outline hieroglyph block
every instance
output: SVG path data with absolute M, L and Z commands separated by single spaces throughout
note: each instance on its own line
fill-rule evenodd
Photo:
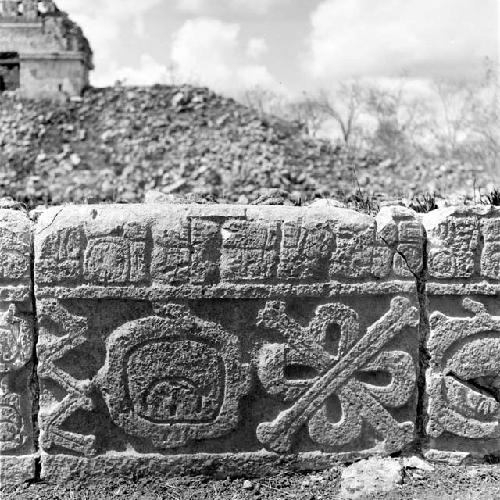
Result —
M 68 475 L 79 466 L 91 471 L 114 464 L 117 471 L 153 459 L 170 471 L 192 469 L 202 458 L 214 467 L 226 471 L 250 454 L 249 467 L 294 452 L 301 464 L 400 451 L 415 439 L 419 318 L 413 277 L 422 258 L 422 233 L 414 212 L 402 209 L 386 213 L 384 224 L 392 227 L 393 239 L 388 243 L 379 237 L 375 218 L 336 208 L 257 207 L 180 205 L 59 207 L 48 211 L 39 219 L 35 240 L 35 274 L 39 332 L 40 432 L 44 473 Z M 400 258 L 405 244 L 416 268 L 405 269 Z
M 15 483 L 34 478 L 34 454 L 35 450 L 32 409 L 34 389 L 32 383 L 34 336 L 31 306 L 31 283 L 30 272 L 31 250 L 31 231 L 29 218 L 20 211 L 0 210 L 0 484 Z
M 429 299 L 430 328 L 427 346 L 430 359 L 427 375 L 427 431 L 429 439 L 429 449 L 433 456 L 450 456 L 457 453 L 481 457 L 500 454 L 500 305 L 498 298 L 500 291 L 500 209 L 493 207 L 471 206 L 439 210 L 423 216 L 423 222 L 428 235 L 429 253 L 429 281 L 426 286 Z

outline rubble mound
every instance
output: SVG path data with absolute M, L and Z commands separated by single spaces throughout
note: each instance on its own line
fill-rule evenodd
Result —
M 65 102 L 28 100 L 5 93 L 0 96 L 0 196 L 8 196 L 31 205 L 70 202 L 143 202 L 145 191 L 156 190 L 169 195 L 189 194 L 207 200 L 250 203 L 269 196 L 269 189 L 276 189 L 297 204 L 318 197 L 330 196 L 345 199 L 361 192 L 394 196 L 428 190 L 430 179 L 437 169 L 416 168 L 372 155 L 354 156 L 328 142 L 309 138 L 300 124 L 269 116 L 261 116 L 254 110 L 208 89 L 181 86 L 117 87 L 89 89 L 83 97 Z M 459 187 L 465 180 L 459 169 L 452 167 L 450 173 L 441 169 L 440 174 Z

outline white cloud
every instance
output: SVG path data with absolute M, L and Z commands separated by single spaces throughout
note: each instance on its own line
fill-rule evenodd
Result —
M 217 19 L 209 18 L 197 18 L 186 21 L 174 35 L 172 49 L 171 58 L 177 69 L 181 78 L 200 84 L 207 85 L 219 90 L 228 91 L 244 88 L 250 88 L 257 85 L 277 89 L 279 86 L 267 68 L 262 65 L 256 65 L 246 53 L 247 49 L 241 40 L 240 31 L 240 25 L 236 23 L 226 23 Z M 259 42 L 259 49 L 262 49 L 263 42 Z
M 134 0 L 58 0 L 58 6 L 63 10 L 67 11 L 73 19 L 81 25 L 90 38 L 95 37 L 98 39 L 111 39 L 115 38 L 123 21 L 130 20 L 136 22 L 141 22 L 145 13 L 155 6 L 161 3 L 161 0 L 142 0 L 138 2 Z
M 199 18 L 186 21 L 178 31 L 174 34 L 172 50 L 172 61 L 176 64 L 180 74 L 190 79 L 194 77 L 210 84 L 223 84 L 231 80 L 234 66 L 237 62 L 238 39 L 241 26 L 235 23 L 225 23 L 219 20 L 206 18 Z
M 377 76 L 396 75 L 407 69 L 412 75 L 421 76 L 441 74 L 462 73 L 476 69 L 484 56 L 496 57 L 498 44 L 498 0 L 372 0 L 323 0 L 311 15 L 312 30 L 308 42 L 308 49 L 304 66 L 314 78 L 344 78 L 350 76 Z
M 178 9 L 188 12 L 193 13 L 199 13 L 205 9 L 207 4 L 206 0 L 177 0 L 177 5 Z
M 271 9 L 290 0 L 177 0 L 177 7 L 181 10 L 191 13 L 198 14 L 206 13 L 212 9 L 223 6 L 222 7 L 240 11 L 244 10 L 248 12 L 252 12 L 258 14 L 265 14 Z
M 267 52 L 268 48 L 266 40 L 262 38 L 251 38 L 248 42 L 246 52 L 249 57 L 253 59 L 259 59 L 263 54 Z
M 279 5 L 284 3 L 287 0 L 228 0 L 231 7 L 238 10 L 241 9 L 247 9 L 260 14 L 264 14 L 268 12 L 271 8 L 275 8 Z
M 236 69 L 236 74 L 239 82 L 242 88 L 260 87 L 270 89 L 279 90 L 277 82 L 265 65 L 244 65 Z
M 106 71 L 95 78 L 94 83 L 97 86 L 107 86 L 112 85 L 116 82 L 120 80 L 123 84 L 143 86 L 155 83 L 164 84 L 170 84 L 173 76 L 168 67 L 158 62 L 149 54 L 142 54 L 140 60 L 139 67 L 134 67 L 126 66 L 122 67 L 112 64 Z
M 140 37 L 146 35 L 144 15 L 152 8 L 160 4 L 162 0 L 143 0 L 139 2 L 131 0 L 58 0 L 57 5 L 63 10 L 67 11 L 73 20 L 81 26 L 89 40 L 94 51 L 96 70 L 93 75 L 93 82 L 101 82 L 112 65 L 112 58 L 113 42 L 119 39 L 121 29 L 124 23 L 131 22 L 136 36 Z

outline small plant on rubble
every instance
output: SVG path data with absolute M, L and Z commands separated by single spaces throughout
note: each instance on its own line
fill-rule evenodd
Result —
M 425 193 L 421 195 L 413 197 L 410 201 L 408 207 L 412 209 L 418 213 L 427 213 L 431 211 L 435 210 L 439 208 L 436 201 L 436 194 Z
M 496 188 L 494 188 L 490 193 L 483 196 L 481 202 L 484 204 L 494 206 L 500 206 L 500 189 Z

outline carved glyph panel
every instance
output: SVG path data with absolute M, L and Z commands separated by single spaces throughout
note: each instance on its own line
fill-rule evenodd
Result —
M 499 421 L 500 409 L 500 316 L 491 315 L 481 302 L 466 297 L 463 301 L 463 316 L 448 316 L 438 311 L 431 314 L 431 332 L 428 344 L 428 348 L 431 360 L 427 376 L 428 410 L 429 418 L 427 430 L 431 440 L 431 446 L 446 449 L 450 442 L 460 450 L 466 449 L 486 454 L 492 448 L 499 448 L 500 429 Z
M 413 440 L 414 419 L 400 423 L 390 414 L 390 409 L 404 407 L 415 396 L 416 368 L 411 353 L 386 346 L 406 328 L 416 327 L 418 320 L 418 311 L 407 299 L 399 297 L 392 300 L 389 311 L 364 332 L 360 332 L 358 314 L 347 306 L 335 303 L 319 306 L 313 319 L 308 327 L 302 327 L 286 315 L 284 302 L 268 302 L 260 314 L 259 324 L 263 327 L 280 331 L 287 340 L 287 344 L 265 344 L 259 353 L 259 376 L 267 392 L 292 405 L 270 422 L 261 423 L 256 430 L 260 442 L 273 451 L 290 452 L 296 435 L 305 424 L 313 442 L 323 447 L 340 448 L 362 439 L 364 423 L 373 429 L 373 435 L 381 439 L 384 451 L 391 454 Z M 340 409 L 340 417 L 334 421 L 329 418 L 328 399 L 336 396 Z M 385 385 L 373 384 L 374 372 L 388 373 L 389 377 Z M 328 345 L 328 335 L 333 327 L 338 333 L 336 345 Z M 293 377 L 293 371 L 309 374 L 308 378 Z M 363 372 L 369 374 L 368 379 L 359 377 Z
M 108 340 L 106 365 L 100 374 L 98 384 L 103 393 L 113 421 L 129 433 L 144 438 L 150 438 L 157 448 L 175 448 L 195 440 L 216 438 L 231 431 L 238 425 L 239 417 L 238 406 L 240 398 L 249 391 L 250 375 L 248 366 L 239 362 L 240 350 L 237 337 L 228 334 L 215 325 L 199 325 L 194 318 L 185 318 L 181 321 L 157 317 L 150 317 L 126 324 L 114 332 Z
M 32 324 L 25 318 L 19 316 L 15 304 L 10 304 L 7 309 L 0 317 L 0 453 L 12 453 L 19 449 L 28 442 L 30 435 L 30 426 L 29 415 L 26 410 L 30 403 L 21 399 L 27 396 L 27 374 L 25 368 L 32 358 L 33 340 Z M 25 382 L 17 391 L 12 388 L 18 377 Z
M 363 301 L 309 301 L 303 312 L 312 318 L 308 325 L 300 325 L 289 316 L 286 304 L 280 301 L 196 301 L 192 303 L 159 303 L 152 307 L 146 303 L 119 301 L 81 304 L 77 301 L 40 300 L 39 374 L 42 388 L 40 418 L 42 448 L 50 454 L 65 449 L 73 453 L 91 456 L 134 447 L 138 452 L 176 454 L 181 450 L 216 451 L 256 451 L 263 448 L 282 453 L 298 450 L 318 449 L 339 453 L 369 450 L 390 453 L 401 449 L 414 439 L 416 380 L 416 355 L 415 328 L 418 322 L 418 311 L 408 298 L 396 297 L 367 314 L 362 310 Z M 338 419 L 331 415 L 331 401 L 338 401 Z M 296 435 L 307 429 L 309 444 Z
M 79 307 L 73 303 L 65 304 L 55 300 L 40 301 L 39 374 L 42 388 L 40 413 L 41 443 L 45 450 L 67 449 L 72 452 L 91 456 L 122 446 L 131 438 L 142 442 L 141 449 L 167 450 L 226 435 L 238 426 L 241 416 L 239 410 L 240 399 L 251 390 L 251 374 L 249 365 L 240 361 L 241 351 L 239 338 L 215 323 L 197 318 L 184 306 L 164 305 L 169 314 L 165 317 L 155 315 L 147 303 L 131 303 L 124 301 L 112 301 L 96 307 Z M 99 425 L 114 429 L 117 444 L 105 444 Z

